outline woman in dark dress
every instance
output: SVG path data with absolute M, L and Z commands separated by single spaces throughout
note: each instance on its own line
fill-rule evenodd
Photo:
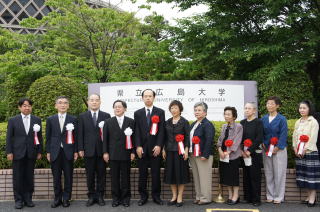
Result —
M 244 110 L 246 118 L 240 122 L 243 127 L 242 150 L 243 150 L 242 154 L 242 158 L 251 160 L 251 165 L 244 164 L 243 171 L 243 183 L 244 197 L 247 202 L 251 203 L 255 206 L 259 206 L 261 203 L 261 178 L 262 156 L 262 151 L 261 146 L 263 139 L 263 126 L 262 121 L 256 118 L 256 105 L 253 103 L 246 103 Z M 243 144 L 246 139 L 250 139 L 252 143 L 250 147 L 245 150 Z
M 166 133 L 166 137 L 164 146 L 163 151 L 163 157 L 166 161 L 164 180 L 164 182 L 170 185 L 172 192 L 172 199 L 168 202 L 168 206 L 175 205 L 180 208 L 183 204 L 182 200 L 183 196 L 184 186 L 185 184 L 190 182 L 188 160 L 189 139 L 190 129 L 189 124 L 187 120 L 180 115 L 183 110 L 182 102 L 175 100 L 169 104 L 169 110 L 173 117 L 167 120 L 165 124 Z M 180 145 L 179 146 L 178 141 L 181 141 Z
M 239 203 L 239 170 L 241 151 L 240 145 L 242 140 L 243 129 L 241 124 L 235 122 L 237 115 L 237 110 L 233 107 L 225 107 L 224 110 L 224 117 L 227 123 L 222 126 L 221 134 L 218 141 L 217 145 L 220 157 L 219 166 L 220 180 L 220 184 L 228 186 L 228 192 L 229 198 L 228 196 L 227 204 L 232 205 Z M 229 147 L 227 147 L 226 142 L 232 140 L 232 145 Z

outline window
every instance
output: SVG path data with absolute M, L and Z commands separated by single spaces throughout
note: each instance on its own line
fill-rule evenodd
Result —
M 33 4 L 30 4 L 26 9 L 26 10 L 29 14 L 31 16 L 36 15 L 34 14 L 38 11 L 37 10 Z
M 9 7 L 11 11 L 15 14 L 17 14 L 21 11 L 21 7 L 15 2 L 14 2 L 9 6 L 11 7 Z
M 6 21 L 4 22 L 9 23 L 13 18 L 12 14 L 7 10 L 2 14 L 2 18 Z

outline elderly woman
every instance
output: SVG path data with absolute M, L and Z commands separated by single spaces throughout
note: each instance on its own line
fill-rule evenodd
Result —
M 218 140 L 217 145 L 220 157 L 219 166 L 220 180 L 220 184 L 228 186 L 228 197 L 227 204 L 232 205 L 239 203 L 239 170 L 241 151 L 240 145 L 242 140 L 243 128 L 241 124 L 235 122 L 237 115 L 237 110 L 233 107 L 224 107 L 224 118 L 227 123 L 222 126 L 221 134 Z
M 190 162 L 192 169 L 194 184 L 195 185 L 196 197 L 194 204 L 202 205 L 212 203 L 212 174 L 213 152 L 213 142 L 215 131 L 213 124 L 206 118 L 208 108 L 207 104 L 203 102 L 199 102 L 194 105 L 194 114 L 197 120 L 191 124 L 190 139 L 190 151 L 189 149 L 190 157 Z
M 288 132 L 287 121 L 285 117 L 278 112 L 281 102 L 280 97 L 272 96 L 267 99 L 266 109 L 267 107 L 268 114 L 262 117 L 261 121 L 262 120 L 264 128 L 263 148 L 264 150 L 263 159 L 264 169 L 266 181 L 266 195 L 267 199 L 266 202 L 271 203 L 279 204 L 284 201 L 285 188 L 286 180 L 287 156 L 287 136 Z
M 261 179 L 262 157 L 262 153 L 261 146 L 263 138 L 263 126 L 262 121 L 257 118 L 256 115 L 257 110 L 255 104 L 251 102 L 245 104 L 244 112 L 245 112 L 246 119 L 244 119 L 240 122 L 243 127 L 243 132 L 242 143 L 243 149 L 242 156 L 244 160 L 249 159 L 251 162 L 251 164 L 245 164 L 243 168 L 243 183 L 244 197 L 247 202 L 251 203 L 255 206 L 259 206 L 261 203 Z M 247 145 L 245 141 L 249 139 L 251 142 L 251 146 Z
M 296 121 L 292 139 L 293 139 L 293 146 L 296 157 L 296 179 L 298 187 L 307 189 L 307 198 L 301 203 L 307 204 L 309 208 L 315 206 L 316 198 L 316 190 L 320 188 L 320 165 L 317 146 L 316 144 L 318 135 L 319 127 L 318 123 L 313 116 L 314 112 L 313 106 L 310 101 L 306 100 L 299 103 L 299 111 L 301 118 Z
M 189 122 L 185 118 L 180 115 L 183 110 L 183 106 L 180 101 L 174 100 L 169 104 L 169 110 L 172 114 L 172 118 L 168 119 L 165 124 L 166 136 L 163 151 L 163 157 L 166 161 L 164 181 L 165 183 L 170 184 L 172 195 L 171 201 L 167 202 L 168 206 L 175 205 L 180 208 L 183 204 L 182 198 L 183 198 L 184 185 L 190 182 L 189 170 L 188 161 L 188 156 L 190 129 Z

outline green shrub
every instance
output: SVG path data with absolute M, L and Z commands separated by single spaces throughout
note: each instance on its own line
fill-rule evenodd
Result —
M 293 119 L 298 117 L 297 108 L 297 104 L 301 101 L 305 99 L 314 100 L 312 93 L 313 89 L 312 82 L 308 78 L 307 74 L 303 72 L 301 74 L 300 72 L 282 75 L 278 79 L 274 80 L 268 78 L 268 70 L 262 70 L 253 74 L 251 77 L 252 80 L 256 80 L 258 84 L 257 89 L 258 87 L 259 111 L 260 115 L 267 113 L 266 108 L 266 101 L 269 96 L 277 96 L 281 98 L 282 104 L 280 108 L 280 112 L 289 119 Z
M 86 95 L 86 87 L 76 81 L 69 78 L 57 76 L 45 76 L 35 81 L 30 87 L 26 95 L 34 101 L 33 110 L 33 114 L 42 118 L 46 118 L 53 114 L 57 113 L 55 106 L 55 101 L 56 97 L 61 96 L 67 96 L 70 100 L 70 107 L 68 111 L 69 113 L 77 115 L 85 110 L 85 105 L 83 99 Z

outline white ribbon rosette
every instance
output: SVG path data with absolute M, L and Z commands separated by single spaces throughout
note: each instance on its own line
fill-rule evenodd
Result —
M 129 127 L 124 130 L 124 134 L 126 135 L 126 149 L 128 150 L 133 148 L 131 137 L 132 133 L 133 135 L 133 130 Z
M 98 127 L 99 125 L 100 135 L 101 141 L 103 141 L 103 129 L 105 122 L 106 121 L 101 121 L 100 123 L 99 121 Z
M 66 126 L 67 133 L 67 137 L 66 142 L 68 144 L 74 144 L 74 139 L 73 135 L 74 125 L 72 123 L 68 123 Z
M 39 145 L 40 143 L 38 137 L 38 132 L 39 132 L 41 128 L 40 125 L 36 124 L 35 123 L 33 127 L 34 135 L 34 143 L 35 145 Z

